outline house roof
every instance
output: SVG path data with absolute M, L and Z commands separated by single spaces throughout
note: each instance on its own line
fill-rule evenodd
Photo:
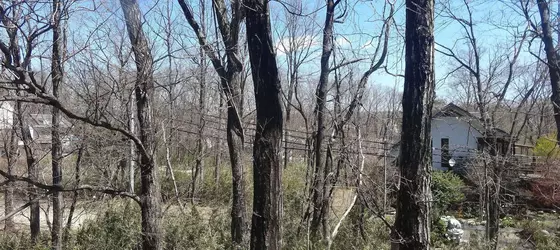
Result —
M 476 117 L 473 113 L 466 110 L 458 106 L 453 103 L 449 103 L 435 114 L 432 118 L 445 117 L 456 117 L 468 123 L 479 132 L 483 133 L 484 129 L 484 125 L 479 117 Z M 490 137 L 501 138 L 510 138 L 510 134 L 503 130 L 498 128 L 492 128 L 487 131 L 486 135 Z
M 475 118 L 470 112 L 458 106 L 453 103 L 449 103 L 440 110 L 434 115 L 433 116 L 434 118 L 439 117 L 458 117 Z

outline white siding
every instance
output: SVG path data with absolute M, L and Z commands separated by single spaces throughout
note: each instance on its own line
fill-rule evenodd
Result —
M 2 102 L 0 105 L 0 129 L 8 129 L 12 127 L 14 116 L 14 109 L 10 102 Z
M 455 117 L 437 117 L 432 120 L 432 130 L 431 128 L 433 147 L 433 168 L 437 170 L 445 170 L 441 164 L 441 138 L 449 138 L 449 151 L 453 159 L 458 159 L 466 157 L 472 152 L 477 149 L 477 138 L 481 137 L 481 133 L 475 129 L 465 120 Z

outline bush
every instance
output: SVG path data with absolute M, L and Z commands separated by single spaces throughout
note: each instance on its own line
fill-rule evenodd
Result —
M 432 246 L 439 247 L 441 247 L 451 243 L 446 237 L 447 229 L 447 222 L 444 220 L 438 218 L 435 222 L 433 220 L 431 231 L 430 238 Z
M 219 181 L 220 182 L 216 183 L 212 175 L 208 174 L 204 179 L 203 183 L 202 188 L 199 188 L 198 197 L 202 198 L 204 199 L 199 202 L 203 205 L 212 206 L 223 205 L 227 205 L 228 208 L 232 200 L 232 188 L 233 182 L 231 172 L 231 168 L 226 167 L 222 166 L 219 173 L 220 175 Z M 250 180 L 246 174 L 245 177 L 246 186 Z M 245 187 L 246 193 L 246 198 L 252 197 L 247 194 L 248 188 L 247 186 Z
M 170 177 L 166 176 L 166 171 L 160 171 L 160 180 L 161 192 L 163 201 L 175 200 L 175 187 L 173 181 Z M 183 170 L 174 170 L 173 173 L 174 173 L 175 181 L 177 185 L 180 197 L 184 195 L 187 191 L 187 187 L 192 183 L 192 177 L 191 173 Z M 139 182 L 137 187 L 141 187 Z
M 50 240 L 50 233 L 46 232 L 40 235 L 40 238 L 37 245 L 32 245 L 29 239 L 30 237 L 28 233 L 17 232 L 13 234 L 11 233 L 4 233 L 0 234 L 0 250 L 46 250 L 51 249 L 49 244 Z
M 345 220 L 342 225 L 338 234 L 334 240 L 332 248 L 341 250 L 350 249 L 362 249 L 366 250 L 389 249 L 391 248 L 390 243 L 390 230 L 379 218 L 366 216 L 366 218 L 363 223 L 364 235 L 360 235 L 357 229 L 357 225 L 354 225 L 350 219 Z
M 444 172 L 440 171 L 436 171 L 432 173 L 432 182 L 431 186 L 434 203 L 434 213 L 439 219 L 439 216 L 447 212 L 451 206 L 459 205 L 465 198 L 465 196 L 462 190 L 464 189 L 465 185 L 462 179 L 457 175 L 451 172 L 447 171 Z
M 228 213 L 224 210 L 215 209 L 209 212 L 208 216 L 204 216 L 195 209 L 186 216 L 179 214 L 171 215 L 165 219 L 164 223 L 165 233 L 165 242 L 164 249 L 182 250 L 183 249 L 231 249 L 229 226 L 229 218 Z
M 129 201 L 119 202 L 119 199 L 109 203 L 108 208 L 94 220 L 87 221 L 81 228 L 77 230 L 75 237 L 75 249 L 136 249 L 141 239 L 140 220 L 140 215 L 139 206 Z
M 549 233 L 548 234 L 543 230 L 546 226 L 541 222 L 532 220 L 530 221 L 526 221 L 521 224 L 522 231 L 520 235 L 523 239 L 528 241 L 532 243 L 535 247 L 535 249 L 551 250 L 560 249 L 560 238 L 556 235 Z
M 535 145 L 535 146 L 533 150 L 533 154 L 536 156 L 544 157 L 547 159 L 555 159 L 560 158 L 560 149 L 557 145 L 556 140 L 556 133 L 554 133 L 538 138 Z
M 227 210 L 206 208 L 192 209 L 184 214 L 172 207 L 166 211 L 162 221 L 162 228 L 164 233 L 163 244 L 164 249 L 176 250 L 189 249 L 231 249 L 229 226 L 230 218 Z M 72 233 L 71 241 L 72 247 L 68 246 L 68 249 L 86 250 L 91 249 L 139 249 L 141 241 L 140 216 L 140 209 L 136 204 L 129 201 L 116 200 L 94 220 L 87 221 L 81 228 Z M 8 248 L 12 249 L 28 249 L 26 248 Z
M 505 216 L 505 217 L 501 219 L 500 223 L 500 227 L 514 227 L 516 226 L 516 222 L 514 218 L 510 216 Z

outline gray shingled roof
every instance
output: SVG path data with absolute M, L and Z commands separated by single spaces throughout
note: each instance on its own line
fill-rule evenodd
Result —
M 456 117 L 467 122 L 468 123 L 479 132 L 483 133 L 484 129 L 484 125 L 479 117 L 474 116 L 472 113 L 458 106 L 453 103 L 449 103 L 435 114 L 432 118 L 443 117 Z M 497 128 L 493 128 L 486 132 L 489 137 L 504 138 L 510 138 L 510 134 L 501 129 Z

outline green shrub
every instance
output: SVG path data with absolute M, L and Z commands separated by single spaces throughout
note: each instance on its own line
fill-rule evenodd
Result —
M 548 159 L 550 158 L 555 159 L 559 157 L 560 157 L 560 149 L 557 145 L 556 140 L 556 133 L 554 133 L 539 138 L 537 139 L 536 144 L 533 150 L 533 155 L 538 156 L 544 157 Z
M 175 200 L 175 189 L 172 178 L 166 175 L 166 171 L 160 171 L 161 181 L 160 183 L 161 189 L 162 198 L 164 201 Z M 192 183 L 192 177 L 191 173 L 183 170 L 174 170 L 175 181 L 177 185 L 180 197 L 182 196 L 187 192 L 187 188 Z M 140 187 L 139 183 L 137 187 Z
M 462 179 L 457 175 L 451 172 L 447 171 L 434 171 L 432 174 L 432 182 L 431 186 L 434 203 L 434 214 L 438 219 L 440 215 L 447 213 L 450 207 L 454 205 L 458 205 L 466 198 L 462 190 L 465 186 L 465 185 Z
M 363 249 L 365 250 L 390 249 L 390 230 L 378 217 L 367 215 L 363 223 L 364 235 L 360 235 L 357 223 L 354 223 L 349 217 L 343 223 L 338 234 L 334 240 L 332 248 L 341 250 L 350 249 Z M 358 212 L 357 208 L 354 212 Z
M 177 208 L 167 209 L 162 221 L 163 237 L 163 248 L 176 250 L 189 249 L 230 249 L 230 219 L 229 212 L 224 209 L 218 209 L 202 208 L 198 209 L 192 208 L 183 214 Z M 81 228 L 73 232 L 71 246 L 67 249 L 87 250 L 92 249 L 139 249 L 141 241 L 140 216 L 139 206 L 129 201 L 122 202 L 118 200 L 110 203 L 109 207 L 94 220 L 87 221 Z
M 180 214 L 176 214 L 166 217 L 164 221 L 165 235 L 165 243 L 164 248 L 169 250 L 196 249 L 231 249 L 230 241 L 229 224 L 230 218 L 225 210 L 214 209 L 204 216 L 195 209 L 185 216 Z
M 447 232 L 447 222 L 443 220 L 438 218 L 435 222 L 432 222 L 432 226 L 431 231 L 430 238 L 432 246 L 440 247 L 450 243 L 450 241 L 444 236 Z
M 87 221 L 81 228 L 77 230 L 75 237 L 76 243 L 76 249 L 126 249 L 136 249 L 141 239 L 140 220 L 140 210 L 138 205 L 130 201 L 120 202 L 122 200 L 116 200 L 109 203 L 108 208 L 103 212 L 94 220 Z
M 560 249 L 560 239 L 558 236 L 551 233 L 547 233 L 542 229 L 546 229 L 545 224 L 541 222 L 533 220 L 526 221 L 520 224 L 522 231 L 520 234 L 523 240 L 526 240 L 532 243 L 535 247 L 535 249 L 551 250 Z
M 501 219 L 500 223 L 500 227 L 514 227 L 516 224 L 516 222 L 514 218 L 510 216 L 505 216 L 505 217 Z
M 197 196 L 203 199 L 199 201 L 203 205 L 213 206 L 222 205 L 227 205 L 229 208 L 232 198 L 232 187 L 233 183 L 231 175 L 231 168 L 226 167 L 222 166 L 219 173 L 220 177 L 217 184 L 213 176 L 209 174 L 205 177 L 202 188 L 199 191 Z M 245 184 L 250 181 L 246 174 L 245 179 Z M 245 189 L 247 192 L 248 188 L 246 185 Z M 246 192 L 246 199 L 248 194 Z
M 46 250 L 50 249 L 50 245 L 48 244 L 50 241 L 50 234 L 47 232 L 40 235 L 40 239 L 36 245 L 31 244 L 30 237 L 28 233 L 19 232 L 13 233 L 7 233 L 3 232 L 0 236 L 0 250 Z

